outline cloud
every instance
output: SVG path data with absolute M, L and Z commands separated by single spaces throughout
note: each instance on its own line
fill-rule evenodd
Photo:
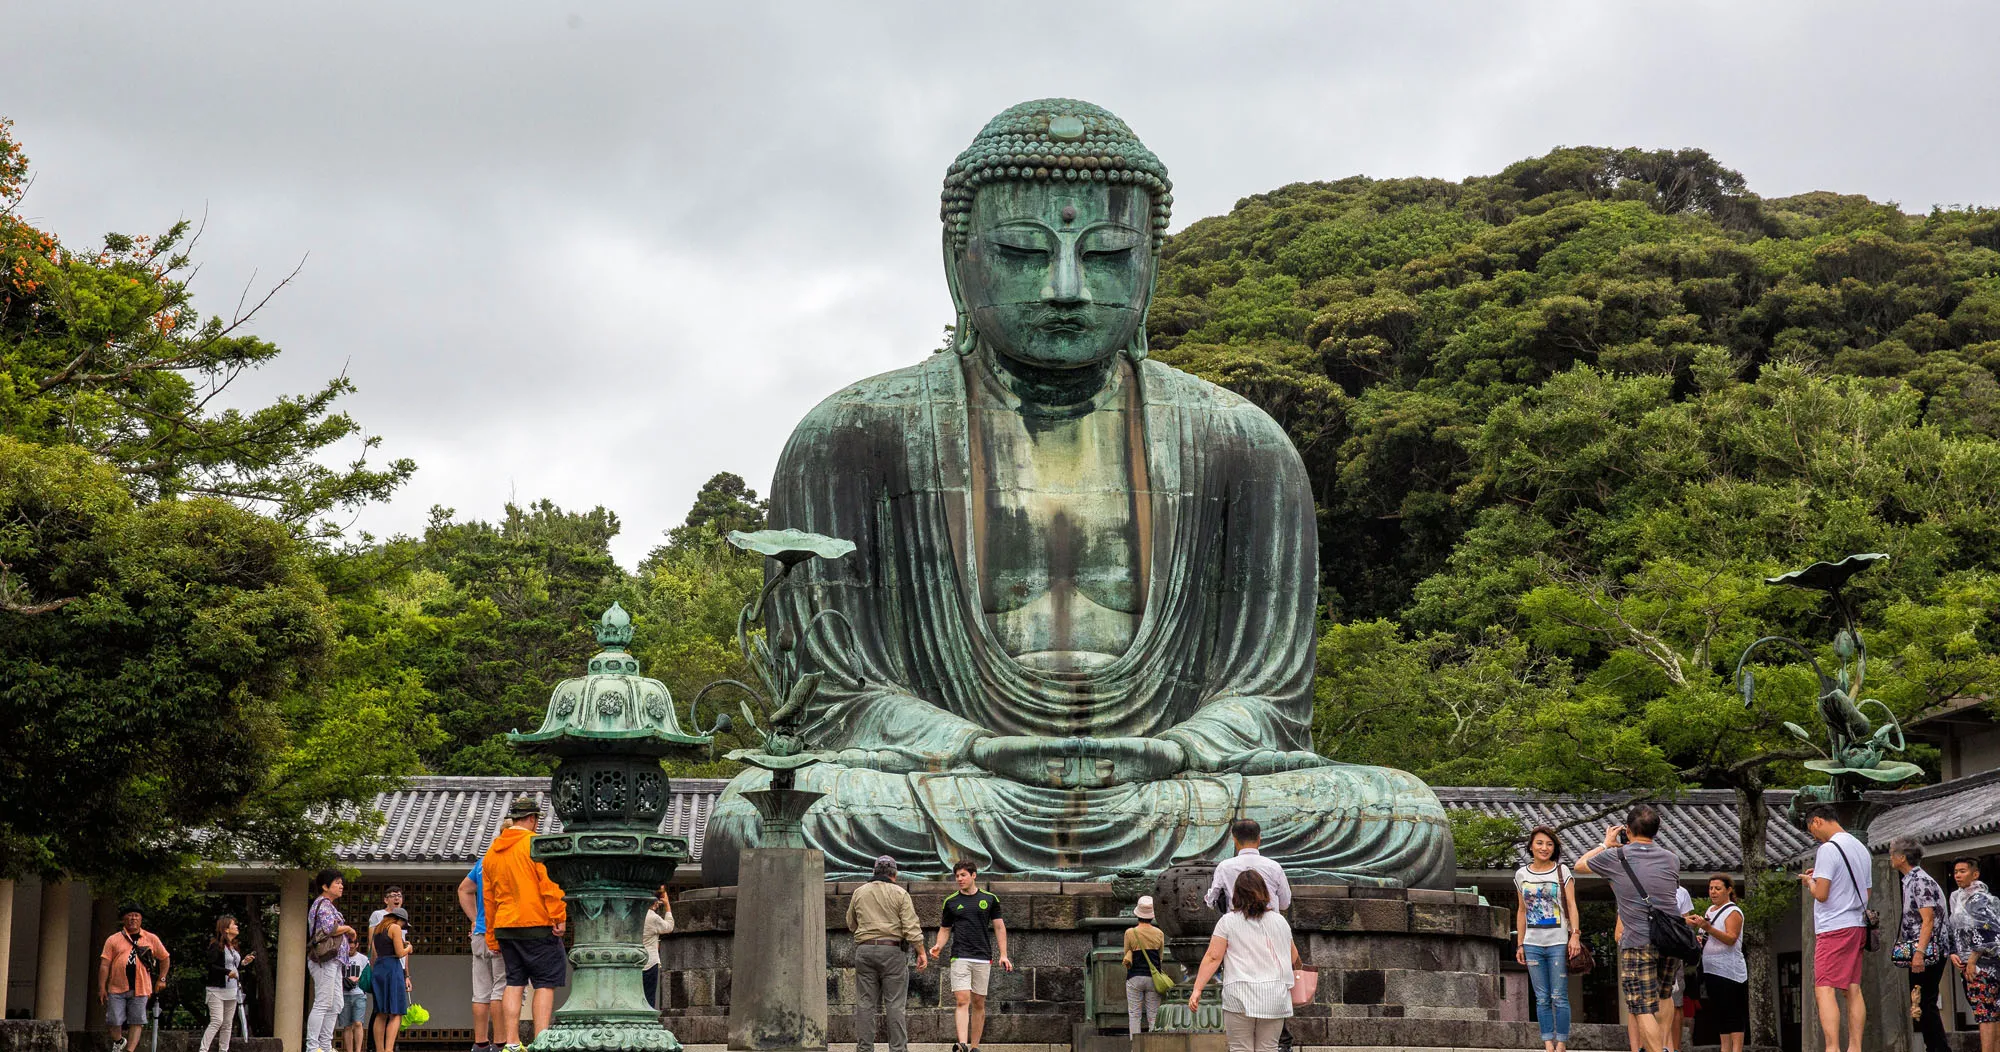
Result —
M 237 392 L 245 402 L 310 388 L 343 368 L 361 388 L 348 409 L 422 470 L 404 494 L 360 520 L 376 532 L 417 530 L 432 503 L 488 518 L 509 498 L 612 507 L 627 524 L 616 551 L 629 566 L 681 517 L 703 479 L 730 469 L 762 491 L 791 424 L 844 382 L 920 359 L 950 317 L 939 266 L 936 190 L 945 165 L 995 111 L 1043 94 L 1090 98 L 1123 115 L 1174 171 L 1179 225 L 1286 182 L 1360 175 L 1464 177 L 1564 144 L 1704 146 L 1769 195 L 1829 187 L 1905 204 L 1991 202 L 2000 146 L 1981 131 L 2000 97 L 1982 45 L 2000 33 L 2000 14 L 1984 6 L 1473 4 L 1210 5 L 1189 2 L 815 5 L 550 2 L 508 5 L 441 1 L 426 5 L 40 4 L 12 10 L 0 96 L 39 173 L 25 210 L 73 243 L 207 211 L 197 302 L 223 312 L 255 272 L 266 283 L 309 253 L 306 269 L 258 323 L 287 353 Z

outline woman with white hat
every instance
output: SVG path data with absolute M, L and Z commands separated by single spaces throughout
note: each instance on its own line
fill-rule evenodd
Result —
M 1152 896 L 1140 896 L 1134 911 L 1137 923 L 1125 932 L 1123 961 L 1127 967 L 1126 991 L 1128 1006 L 1129 1033 L 1136 1035 L 1141 1032 L 1142 1014 L 1146 1030 L 1154 1030 L 1161 1003 L 1161 991 L 1155 981 L 1156 976 L 1162 975 L 1162 954 L 1165 944 L 1165 935 L 1155 924 L 1155 908 Z

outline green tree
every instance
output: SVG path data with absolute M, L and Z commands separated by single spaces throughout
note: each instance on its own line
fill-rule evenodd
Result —
M 202 322 L 185 289 L 190 231 L 181 223 L 159 238 L 108 235 L 100 249 L 75 252 L 15 214 L 29 169 L 7 123 L 0 120 L 0 730 L 0 872 L 81 875 L 106 888 L 159 891 L 182 884 L 218 858 L 247 857 L 311 864 L 358 824 L 323 817 L 370 797 L 412 766 L 425 729 L 407 691 L 376 690 L 345 675 L 336 615 L 315 572 L 321 539 L 339 532 L 322 517 L 388 493 L 413 470 L 404 460 L 373 470 L 365 459 L 374 442 L 332 404 L 350 388 L 343 377 L 308 395 L 248 411 L 211 408 L 234 377 L 271 359 L 279 349 L 243 331 L 256 308 Z M 357 440 L 362 455 L 342 468 L 321 463 L 337 442 Z
M 764 528 L 768 501 L 759 499 L 743 478 L 733 473 L 723 472 L 712 477 L 703 484 L 682 524 L 667 531 L 668 544 L 653 549 L 641 566 L 642 573 L 669 552 L 686 552 L 722 540 L 731 531 L 753 532 Z

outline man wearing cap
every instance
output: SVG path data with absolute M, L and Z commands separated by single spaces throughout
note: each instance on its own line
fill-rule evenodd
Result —
M 888 1039 L 891 1052 L 907 1052 L 907 1032 L 905 1012 L 908 983 L 908 948 L 915 947 L 917 969 L 927 968 L 922 931 L 909 893 L 895 882 L 898 866 L 893 858 L 884 854 L 874 861 L 872 879 L 852 894 L 845 918 L 854 938 L 856 991 L 855 1028 L 855 1052 L 873 1052 L 877 1006 L 886 1008 Z
M 554 989 L 567 984 L 566 953 L 561 937 L 567 924 L 563 890 L 550 879 L 545 867 L 531 858 L 530 843 L 539 825 L 539 805 L 533 796 L 516 797 L 507 813 L 513 824 L 496 836 L 481 860 L 483 895 L 488 928 L 485 938 L 488 948 L 502 954 L 506 973 L 506 990 L 501 1002 L 495 1037 L 510 1052 L 523 1052 L 518 1039 L 522 1000 L 529 985 L 535 987 L 532 1004 L 532 1033 L 536 1038 L 548 1027 L 553 1010 Z
M 113 1049 L 137 1049 L 146 1018 L 149 999 L 158 983 L 165 983 L 171 956 L 157 937 L 143 929 L 143 911 L 138 905 L 126 905 L 120 908 L 121 929 L 108 937 L 102 948 L 97 978 L 97 996 L 106 1006 L 107 1025 L 114 1031 Z

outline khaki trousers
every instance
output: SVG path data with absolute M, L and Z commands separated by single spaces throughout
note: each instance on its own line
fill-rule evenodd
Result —
M 855 1013 L 855 1052 L 873 1052 L 878 1005 L 887 1015 L 888 1044 L 892 1052 L 907 1052 L 907 1031 L 905 1011 L 909 977 L 909 961 L 906 950 L 900 946 L 866 944 L 855 947 L 856 1004 Z

